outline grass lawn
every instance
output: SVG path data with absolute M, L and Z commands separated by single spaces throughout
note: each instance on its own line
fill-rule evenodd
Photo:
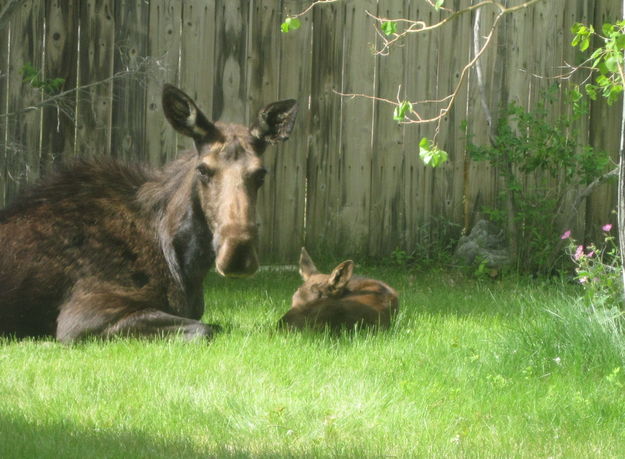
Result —
M 402 269 L 357 267 L 357 272 L 387 281 L 399 291 L 401 312 L 393 329 L 385 333 L 336 336 L 276 332 L 273 325 L 288 308 L 299 278 L 296 272 L 261 271 L 253 280 L 225 280 L 212 273 L 207 280 L 205 321 L 224 324 L 226 331 L 210 343 L 185 343 L 178 340 L 90 342 L 68 347 L 51 341 L 0 341 L 0 457 L 7 457 L 328 457 L 624 457 L 625 449 L 625 340 L 612 313 L 596 313 L 577 304 L 574 286 L 530 280 L 474 281 L 452 273 L 406 274 Z

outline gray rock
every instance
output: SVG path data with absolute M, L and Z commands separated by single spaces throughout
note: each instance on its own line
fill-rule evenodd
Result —
M 494 224 L 486 220 L 479 220 L 474 226 L 469 235 L 461 237 L 456 250 L 455 255 L 461 263 L 469 266 L 478 264 L 485 260 L 488 268 L 493 269 L 498 269 L 510 263 L 510 259 L 506 245 L 503 231 L 498 229 Z

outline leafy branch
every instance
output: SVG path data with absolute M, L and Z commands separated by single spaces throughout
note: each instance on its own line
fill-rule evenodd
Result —
M 493 22 L 480 45 L 475 46 L 473 55 L 463 67 L 458 80 L 450 93 L 443 98 L 428 100 L 412 100 L 399 98 L 392 100 L 368 94 L 335 92 L 339 96 L 352 98 L 357 97 L 365 98 L 393 106 L 392 118 L 402 124 L 435 124 L 433 139 L 423 138 L 420 143 L 420 154 L 427 151 L 426 158 L 437 157 L 441 161 L 431 161 L 431 165 L 441 165 L 444 161 L 447 154 L 436 146 L 436 141 L 442 122 L 453 107 L 461 90 L 467 79 L 470 71 L 478 66 L 479 60 L 490 45 L 501 20 L 504 16 L 532 6 L 542 0 L 529 0 L 514 6 L 506 6 L 503 2 L 495 0 L 483 0 L 473 5 L 457 10 L 445 7 L 445 0 L 425 0 L 433 8 L 448 14 L 445 18 L 430 24 L 423 20 L 403 18 L 388 18 L 376 15 L 366 10 L 364 11 L 374 22 L 376 33 L 381 39 L 381 45 L 373 51 L 375 55 L 384 56 L 390 54 L 392 48 L 410 35 L 424 33 L 440 28 L 467 13 L 477 12 L 486 7 L 494 8 L 496 12 Z M 300 24 L 294 20 L 306 14 L 315 6 L 328 3 L 333 3 L 338 0 L 320 0 L 314 2 L 305 10 L 295 15 L 289 15 L 282 25 L 283 32 L 296 29 Z M 432 107 L 436 110 L 432 116 L 424 114 Z M 476 14 L 476 23 L 479 19 L 479 14 Z
M 52 95 L 59 93 L 62 87 L 65 82 L 65 78 L 54 78 L 42 79 L 39 71 L 32 66 L 32 64 L 28 63 L 20 70 L 23 77 L 23 81 L 28 84 L 37 89 L 42 89 L 45 94 Z
M 585 92 L 592 100 L 596 100 L 599 91 L 609 104 L 614 103 L 623 92 L 625 81 L 624 61 L 625 41 L 625 21 L 621 21 L 614 24 L 607 23 L 602 26 L 602 34 L 597 33 L 592 25 L 587 26 L 578 22 L 570 29 L 574 35 L 571 45 L 583 52 L 587 51 L 594 36 L 604 44 L 595 50 L 587 61 L 590 65 L 590 69 L 596 74 L 595 83 L 589 83 L 585 85 Z
M 292 30 L 296 30 L 300 28 L 301 24 L 299 18 L 307 14 L 316 6 L 322 4 L 336 3 L 339 0 L 316 0 L 311 3 L 306 9 L 298 13 L 292 15 L 288 15 L 282 23 L 280 28 L 282 33 L 287 33 Z

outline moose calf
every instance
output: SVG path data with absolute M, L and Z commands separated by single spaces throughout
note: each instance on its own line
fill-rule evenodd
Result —
M 304 283 L 293 295 L 291 309 L 279 320 L 279 326 L 294 329 L 322 329 L 327 328 L 334 332 L 344 329 L 352 329 L 357 326 L 387 328 L 398 309 L 398 296 L 395 290 L 381 281 L 353 276 L 354 263 L 350 259 L 341 263 L 329 274 L 320 274 L 306 250 L 302 248 L 299 266 L 299 271 Z

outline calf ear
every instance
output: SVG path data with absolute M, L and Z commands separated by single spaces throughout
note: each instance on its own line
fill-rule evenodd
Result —
M 311 275 L 318 273 L 317 269 L 305 248 L 302 247 L 299 264 L 299 271 L 302 278 L 305 282 Z
M 332 272 L 329 277 L 328 283 L 333 291 L 337 293 L 343 290 L 352 277 L 354 265 L 353 261 L 348 260 L 339 264 Z
M 221 140 L 223 137 L 220 131 L 211 123 L 187 94 L 172 85 L 166 84 L 163 89 L 162 98 L 162 104 L 165 116 L 174 129 L 181 134 L 195 139 L 196 146 Z
M 254 137 L 271 144 L 288 139 L 295 122 L 297 111 L 297 103 L 293 98 L 272 103 L 261 109 L 255 121 L 250 129 L 250 133 Z

